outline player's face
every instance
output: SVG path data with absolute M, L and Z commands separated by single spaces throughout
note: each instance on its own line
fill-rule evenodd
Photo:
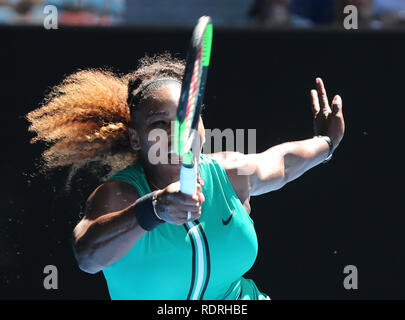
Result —
M 142 103 L 134 114 L 135 129 L 130 130 L 130 138 L 133 149 L 138 149 L 143 159 L 147 159 L 149 163 L 156 165 L 166 164 L 171 165 L 179 165 L 179 159 L 172 151 L 173 142 L 172 133 L 173 126 L 176 115 L 178 103 L 180 96 L 181 88 L 179 84 L 173 83 L 168 84 L 160 88 L 153 94 L 153 98 L 148 99 Z M 205 133 L 204 126 L 200 117 L 199 132 L 200 137 L 204 142 Z

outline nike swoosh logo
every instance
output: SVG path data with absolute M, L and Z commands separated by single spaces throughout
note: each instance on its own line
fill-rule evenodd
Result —
M 233 209 L 231 214 L 227 220 L 222 219 L 222 223 L 225 225 L 229 224 L 234 214 L 235 210 Z

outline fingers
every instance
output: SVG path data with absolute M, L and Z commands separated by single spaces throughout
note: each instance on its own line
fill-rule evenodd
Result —
M 180 192 L 178 192 L 167 195 L 166 200 L 167 203 L 174 203 L 181 206 L 194 206 L 200 203 L 200 199 L 198 195 L 196 194 L 191 195 Z
M 192 205 L 193 206 L 183 206 L 182 210 L 185 210 L 184 214 L 183 223 L 195 220 L 201 217 L 201 205 L 205 200 L 205 198 L 202 191 L 202 186 L 199 184 L 197 184 L 196 193 L 191 196 L 192 201 L 193 201 L 197 200 L 197 203 Z M 190 217 L 189 215 L 190 212 Z
M 167 217 L 165 221 L 179 225 L 183 224 L 190 221 L 197 219 L 201 216 L 201 210 L 202 204 L 205 200 L 202 189 L 202 185 L 197 184 L 195 193 L 191 195 L 180 192 L 179 184 L 173 183 L 166 188 L 158 197 L 157 205 L 160 209 Z
M 315 117 L 318 113 L 319 113 L 320 109 L 319 101 L 317 91 L 315 90 L 311 90 L 312 104 L 312 109 Z
M 342 98 L 338 95 L 336 95 L 333 100 L 332 103 L 332 114 L 336 116 L 342 115 Z
M 188 212 L 192 212 L 190 213 L 195 214 L 199 212 L 201 213 L 201 205 L 205 200 L 205 198 L 203 194 L 202 189 L 200 185 L 197 185 L 197 189 L 196 193 L 192 195 L 182 194 L 179 196 L 183 199 L 181 203 L 177 202 L 175 206 L 181 205 L 181 210 L 187 213 Z M 194 218 L 195 219 L 190 219 L 192 220 L 196 219 Z
M 190 216 L 189 220 L 188 218 L 188 213 L 186 212 L 179 212 L 175 215 L 174 220 L 173 220 L 175 224 L 180 225 L 181 225 L 188 222 L 193 221 L 200 218 L 201 216 L 201 211 L 193 213 L 191 213 Z
M 199 203 L 194 204 L 196 205 L 187 205 L 181 206 L 181 210 L 176 204 L 175 208 L 183 212 L 189 212 L 194 213 L 198 212 L 201 208 L 201 204 Z
M 164 204 L 160 204 L 159 207 L 163 207 L 159 211 L 163 212 L 167 219 L 164 219 L 168 222 L 180 225 L 193 220 L 200 218 L 202 212 L 201 204 L 197 203 L 199 204 L 189 206 L 181 205 L 177 201 L 177 203 Z M 190 217 L 189 214 L 187 214 L 190 213 Z
M 201 203 L 205 201 L 205 197 L 202 190 L 202 187 L 199 183 L 197 186 L 197 190 L 196 194 L 198 198 L 198 201 Z
M 198 175 L 198 179 L 197 177 L 198 183 L 198 184 L 202 186 L 205 185 L 205 181 L 202 179 L 201 174 L 199 171 Z
M 179 192 L 179 194 L 177 195 L 175 195 L 177 202 L 177 198 L 178 196 L 182 204 L 187 205 L 192 205 L 196 202 L 197 202 L 201 203 L 205 201 L 205 198 L 203 194 L 202 188 L 200 184 L 197 184 L 196 191 L 197 192 L 192 195 L 190 195 Z
M 187 219 L 188 215 L 187 211 L 184 216 L 184 220 L 187 222 L 195 220 L 201 217 L 202 212 L 201 211 L 201 207 L 200 210 L 196 212 L 190 212 L 191 214 L 190 213 L 190 217 L 191 218 Z
M 183 207 L 180 209 L 173 209 L 173 214 L 172 214 L 174 222 L 179 225 L 183 224 L 187 222 L 193 221 L 200 218 L 202 213 L 201 209 L 201 205 L 197 208 L 192 208 L 192 210 L 186 210 L 188 209 Z
M 321 111 L 326 114 L 330 113 L 331 112 L 331 108 L 330 110 L 328 99 L 325 87 L 323 82 L 321 78 L 316 78 L 317 90 L 318 95 L 319 97 L 320 107 L 320 111 Z

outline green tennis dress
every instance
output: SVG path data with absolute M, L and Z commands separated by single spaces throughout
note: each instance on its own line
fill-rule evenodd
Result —
M 201 218 L 179 226 L 174 224 L 164 223 L 146 233 L 136 243 L 122 258 L 103 270 L 111 299 L 116 300 L 201 300 L 270 300 L 268 296 L 260 292 L 252 280 L 242 277 L 253 265 L 257 255 L 258 243 L 253 221 L 240 202 L 223 168 L 209 155 L 200 155 L 200 174 L 205 183 L 202 187 L 205 200 L 202 205 L 202 213 Z M 151 192 L 142 167 L 138 162 L 116 173 L 108 180 L 121 180 L 134 186 L 141 196 Z

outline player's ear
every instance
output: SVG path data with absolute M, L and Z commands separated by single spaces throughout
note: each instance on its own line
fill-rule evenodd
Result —
M 138 133 L 137 130 L 131 127 L 128 128 L 128 133 L 131 147 L 134 151 L 138 151 L 141 149 L 140 144 L 140 138 Z

